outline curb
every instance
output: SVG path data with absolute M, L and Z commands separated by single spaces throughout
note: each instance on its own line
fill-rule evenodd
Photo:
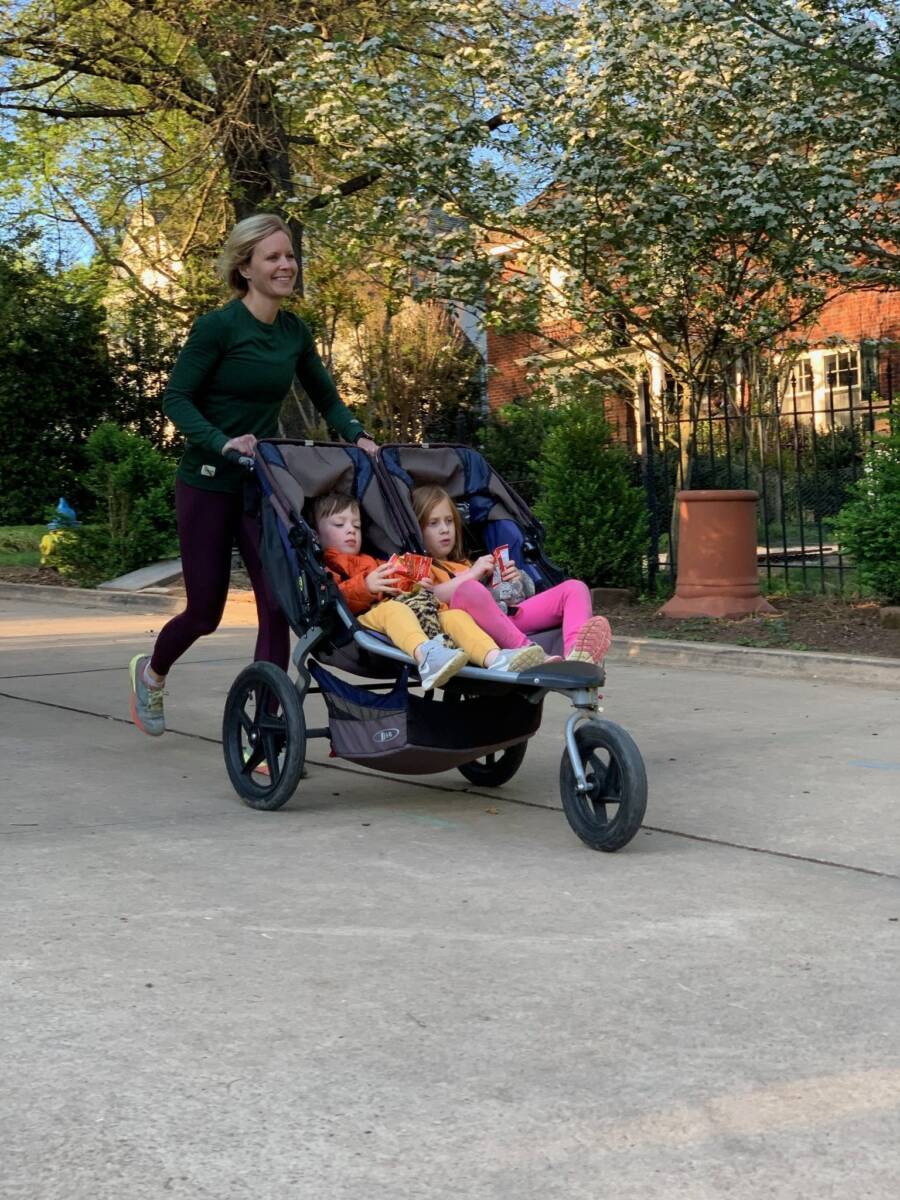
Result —
M 655 667 L 670 667 L 761 674 L 777 677 L 811 680 L 848 685 L 873 686 L 900 690 L 900 659 L 847 655 L 821 652 L 768 649 L 717 643 L 690 642 L 640 637 L 614 637 L 608 661 L 612 663 L 624 662 Z
M 691 642 L 639 637 L 614 637 L 608 661 L 664 668 L 672 667 L 760 674 L 784 678 L 796 678 L 848 685 L 871 686 L 900 690 L 900 659 L 856 656 L 820 652 L 767 649 L 718 643 Z M 0 599 L 21 600 L 87 607 L 122 609 L 161 613 L 177 612 L 184 606 L 182 597 L 146 591 L 122 592 L 28 584 L 0 583 Z
M 180 597 L 146 591 L 140 592 L 131 592 L 33 584 L 0 583 L 0 600 L 19 600 L 86 607 L 122 609 L 129 608 L 144 612 L 165 613 L 176 612 L 184 606 Z

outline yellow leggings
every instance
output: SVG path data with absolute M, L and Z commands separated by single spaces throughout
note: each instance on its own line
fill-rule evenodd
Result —
M 408 605 L 387 598 L 356 618 L 363 627 L 385 634 L 395 645 L 413 658 L 415 649 L 428 639 L 418 619 Z M 497 643 L 480 628 L 469 614 L 461 610 L 441 609 L 438 614 L 442 630 L 456 645 L 465 650 L 472 664 L 483 667 L 486 656 L 493 650 L 498 649 Z

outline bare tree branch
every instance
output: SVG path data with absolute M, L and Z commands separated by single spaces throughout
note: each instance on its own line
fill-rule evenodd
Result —
M 112 117 L 128 117 L 140 115 L 157 110 L 157 105 L 149 105 L 138 108 L 115 108 L 96 105 L 75 105 L 63 107 L 25 103 L 0 103 L 0 110 L 15 111 L 31 111 L 63 119 L 74 119 Z

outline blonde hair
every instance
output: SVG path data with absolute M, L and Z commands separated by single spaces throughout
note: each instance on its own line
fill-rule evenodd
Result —
M 269 213 L 257 213 L 236 223 L 229 233 L 216 265 L 217 273 L 238 295 L 245 295 L 248 290 L 248 282 L 241 273 L 240 268 L 247 265 L 251 259 L 254 248 L 259 242 L 277 232 L 281 232 L 291 237 L 290 231 L 284 220 L 275 214 Z
M 466 561 L 463 542 L 464 538 L 462 522 L 458 509 L 447 491 L 442 487 L 435 485 L 425 485 L 412 489 L 411 500 L 415 515 L 421 529 L 425 526 L 433 511 L 444 500 L 449 503 L 453 519 L 455 534 L 455 540 L 450 552 L 450 560 L 459 562 Z

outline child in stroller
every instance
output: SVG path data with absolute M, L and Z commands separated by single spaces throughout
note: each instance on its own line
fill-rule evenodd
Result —
M 222 741 L 227 773 L 237 793 L 251 808 L 280 809 L 293 796 L 302 775 L 307 743 L 316 737 L 329 740 L 333 757 L 391 773 L 417 775 L 456 768 L 476 787 L 497 787 L 509 781 L 523 763 L 529 740 L 540 728 L 545 696 L 557 692 L 572 703 L 558 777 L 564 813 L 577 836 L 592 848 L 612 852 L 627 844 L 639 830 L 646 806 L 647 780 L 641 755 L 629 733 L 601 715 L 598 690 L 604 679 L 603 667 L 590 662 L 557 660 L 510 672 L 469 665 L 457 669 L 437 697 L 435 687 L 421 697 L 409 689 L 418 675 L 416 659 L 358 620 L 326 566 L 324 552 L 310 521 L 315 498 L 338 492 L 353 496 L 365 518 L 363 547 L 376 562 L 396 552 L 424 555 L 421 532 L 410 498 L 417 485 L 439 483 L 460 508 L 478 554 L 493 544 L 516 544 L 518 562 L 536 582 L 538 593 L 563 580 L 559 570 L 542 555 L 543 530 L 522 500 L 475 450 L 460 446 L 384 446 L 372 458 L 352 445 L 260 440 L 251 466 L 261 494 L 262 538 L 260 550 L 266 576 L 296 636 L 296 682 L 272 662 L 254 662 L 239 674 L 226 697 Z M 320 695 L 328 712 L 326 725 L 308 727 L 303 706 L 311 695 Z M 534 633 L 534 640 L 552 655 L 562 650 L 560 629 Z
M 549 587 L 538 596 L 532 578 L 511 561 L 499 569 L 500 582 L 508 584 L 511 603 L 502 607 L 484 581 L 497 572 L 498 563 L 494 555 L 484 554 L 474 564 L 465 557 L 463 546 L 463 530 L 459 511 L 446 491 L 437 485 L 426 485 L 413 490 L 411 500 L 421 531 L 424 548 L 433 560 L 432 576 L 436 598 L 468 614 L 503 648 L 520 648 L 529 645 L 526 634 L 562 627 L 564 657 L 568 660 L 602 664 L 611 643 L 611 629 L 605 617 L 593 617 L 590 590 L 580 580 L 567 580 Z
M 543 662 L 546 656 L 541 648 L 526 641 L 503 651 L 466 611 L 433 603 L 433 629 L 425 630 L 414 609 L 404 602 L 394 565 L 362 554 L 362 520 L 359 505 L 351 496 L 334 491 L 313 501 L 312 517 L 323 550 L 325 565 L 332 574 L 345 601 L 362 626 L 385 635 L 416 662 L 422 689 L 428 691 L 442 686 L 469 661 L 490 670 L 516 672 Z M 446 645 L 445 636 L 454 644 Z

